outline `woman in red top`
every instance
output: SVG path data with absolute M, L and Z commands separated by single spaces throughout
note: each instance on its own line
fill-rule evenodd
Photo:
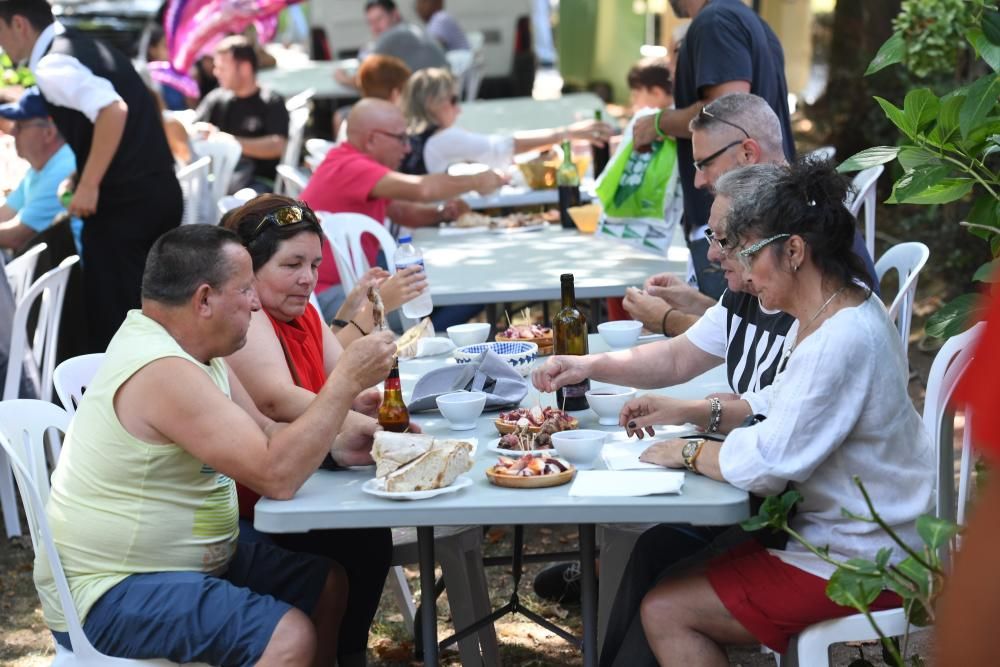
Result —
M 278 422 L 292 421 L 306 410 L 337 362 L 343 347 L 308 300 L 315 286 L 322 255 L 322 230 L 312 211 L 305 204 L 283 196 L 268 194 L 259 196 L 227 214 L 220 223 L 238 234 L 251 255 L 261 309 L 252 316 L 245 346 L 227 360 L 261 411 Z M 339 633 L 338 658 L 339 665 L 363 664 L 370 625 L 376 611 L 390 563 L 392 541 L 389 529 L 326 530 L 299 534 L 264 535 L 252 529 L 253 507 L 258 497 L 247 488 L 239 487 L 241 539 L 268 540 L 288 549 L 325 555 L 343 566 L 350 580 L 348 607 Z M 381 398 L 375 389 L 360 394 L 340 433 L 331 434 L 331 446 L 337 438 L 366 439 L 369 447 L 378 422 L 370 416 L 376 412 Z M 382 281 L 382 273 L 369 272 L 356 292 L 363 294 L 367 284 Z M 393 290 L 386 290 L 387 309 L 400 305 Z M 370 312 L 366 317 L 353 316 L 359 327 L 371 327 Z M 347 302 L 357 304 L 364 299 L 349 297 Z

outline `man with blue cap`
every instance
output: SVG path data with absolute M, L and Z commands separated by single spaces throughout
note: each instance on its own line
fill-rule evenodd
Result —
M 72 149 L 67 145 L 50 117 L 43 99 L 37 88 L 33 87 L 26 90 L 18 102 L 0 106 L 0 117 L 12 122 L 9 132 L 14 138 L 17 155 L 27 161 L 31 166 L 20 183 L 0 206 L 0 248 L 17 251 L 36 234 L 50 226 L 56 216 L 65 210 L 57 195 L 59 184 L 76 171 L 76 160 Z M 70 223 L 75 242 L 80 249 L 81 219 L 73 218 Z

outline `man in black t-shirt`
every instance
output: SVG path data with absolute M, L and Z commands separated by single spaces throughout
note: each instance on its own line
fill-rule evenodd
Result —
M 197 126 L 209 132 L 220 131 L 231 135 L 241 144 L 242 154 L 229 188 L 230 193 L 248 186 L 260 192 L 272 192 L 278 163 L 286 148 L 288 139 L 289 115 L 282 96 L 258 86 L 256 75 L 258 63 L 256 53 L 251 42 L 243 36 L 232 36 L 220 41 L 214 55 L 214 73 L 220 85 L 203 99 L 197 110 L 197 121 L 209 124 Z
M 725 94 L 737 92 L 752 93 L 765 99 L 781 122 L 785 159 L 791 162 L 795 153 L 789 117 L 783 53 L 780 43 L 768 25 L 740 0 L 669 0 L 677 18 L 693 18 L 678 54 L 674 89 L 675 109 L 663 110 L 659 115 L 640 119 L 634 127 L 634 144 L 638 147 L 651 144 L 660 132 L 677 137 L 678 166 L 685 207 L 683 223 L 701 291 L 714 299 L 720 296 L 725 286 L 724 281 L 717 270 L 712 270 L 706 257 L 708 244 L 703 235 L 712 199 L 711 195 L 695 187 L 695 168 L 688 124 L 704 105 Z

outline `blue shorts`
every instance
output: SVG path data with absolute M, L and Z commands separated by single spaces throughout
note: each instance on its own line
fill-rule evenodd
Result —
M 259 661 L 280 619 L 293 607 L 311 615 L 332 565 L 328 559 L 310 554 L 293 553 L 269 544 L 240 542 L 227 571 L 221 577 L 187 571 L 131 575 L 102 596 L 91 609 L 84 624 L 84 633 L 98 651 L 111 656 L 138 659 L 164 658 L 178 663 L 201 662 L 222 666 L 253 665 Z M 58 643 L 72 649 L 68 633 L 53 632 Z

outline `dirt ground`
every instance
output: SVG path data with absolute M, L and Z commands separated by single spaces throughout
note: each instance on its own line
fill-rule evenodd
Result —
M 52 637 L 44 625 L 31 577 L 33 553 L 29 538 L 23 537 L 0 541 L 0 666 L 31 667 L 50 664 L 52 653 Z M 496 624 L 503 665 L 569 666 L 581 664 L 580 652 L 561 638 L 519 616 L 506 616 Z M 390 595 L 384 595 L 369 641 L 369 664 L 387 667 L 407 667 L 415 663 L 413 642 Z M 520 588 L 521 600 L 530 608 L 578 635 L 583 631 L 579 606 L 563 606 L 539 599 L 530 588 L 534 575 L 549 564 L 527 564 Z M 531 552 L 569 551 L 578 547 L 576 531 L 572 526 L 537 526 L 526 528 L 525 541 Z M 923 351 L 922 335 L 915 335 L 910 349 L 911 365 L 914 375 L 910 384 L 910 392 L 918 410 L 922 410 L 926 379 L 933 357 L 933 350 Z M 876 665 L 882 664 L 880 646 L 870 643 L 862 645 L 845 645 L 834 648 L 832 665 L 848 665 L 862 654 Z M 486 568 L 494 608 L 508 601 L 513 590 L 509 566 Z M 763 667 L 775 664 L 774 658 L 753 647 L 733 649 L 730 653 L 730 665 L 746 667 Z M 493 527 L 485 538 L 484 549 L 488 556 L 509 555 L 511 550 L 512 530 L 508 527 Z M 444 637 L 453 630 L 445 594 L 438 601 L 439 636 Z M 927 661 L 931 654 L 930 633 L 911 639 L 911 650 Z M 917 302 L 913 332 L 923 331 L 921 312 L 930 310 L 931 304 Z M 444 665 L 460 665 L 457 652 L 448 650 L 441 658 Z M 419 589 L 418 572 L 416 566 L 406 569 L 413 590 Z

